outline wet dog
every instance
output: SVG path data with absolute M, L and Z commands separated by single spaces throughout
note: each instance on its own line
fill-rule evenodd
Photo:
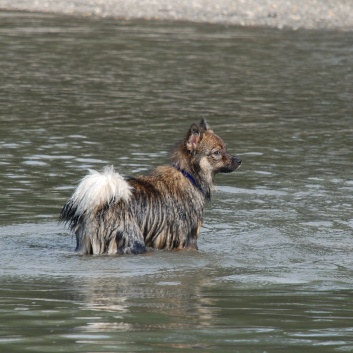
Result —
M 197 241 L 202 223 L 205 201 L 211 197 L 215 174 L 232 172 L 240 166 L 241 160 L 227 153 L 225 145 L 221 138 L 214 133 L 203 118 L 199 124 L 192 124 L 185 138 L 176 145 L 171 157 L 172 164 L 158 167 L 146 175 L 131 177 L 124 177 L 117 173 L 112 166 L 106 167 L 102 173 L 92 171 L 84 177 L 61 211 L 60 221 L 66 224 L 76 234 L 77 251 L 81 254 L 137 254 L 144 253 L 148 247 L 159 249 L 174 249 L 197 248 Z

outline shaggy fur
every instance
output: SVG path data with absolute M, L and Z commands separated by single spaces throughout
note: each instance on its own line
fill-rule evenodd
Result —
M 242 163 L 239 159 L 227 153 L 225 144 L 220 137 L 215 135 L 203 118 L 199 125 L 193 124 L 184 139 L 177 144 L 172 155 L 172 164 L 155 168 L 149 174 L 133 177 L 123 177 L 114 171 L 112 166 L 105 168 L 102 173 L 92 171 L 84 177 L 61 211 L 60 221 L 67 224 L 76 236 L 77 245 L 76 250 L 82 254 L 135 254 L 144 253 L 147 247 L 159 249 L 173 249 L 196 248 L 202 222 L 205 201 L 211 197 L 215 174 L 232 172 Z

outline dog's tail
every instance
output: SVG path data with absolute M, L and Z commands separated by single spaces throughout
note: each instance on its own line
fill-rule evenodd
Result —
M 82 244 L 86 238 L 91 236 L 87 232 L 94 232 L 94 229 L 88 229 L 92 227 L 98 210 L 104 207 L 122 200 L 128 203 L 130 199 L 132 188 L 120 174 L 115 172 L 113 166 L 106 166 L 102 173 L 93 170 L 89 170 L 89 174 L 83 178 L 71 197 L 64 206 L 61 212 L 59 221 L 68 225 L 70 229 L 76 233 L 77 242 L 78 246 L 77 251 Z

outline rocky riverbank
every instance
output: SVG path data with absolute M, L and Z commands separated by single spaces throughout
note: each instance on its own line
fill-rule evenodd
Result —
M 353 30 L 353 1 L 348 0 L 228 0 L 128 0 L 8 0 L 0 0 L 0 10 L 58 13 L 69 15 L 109 17 L 121 19 L 133 19 L 187 21 L 206 23 L 217 23 L 246 26 L 258 26 L 280 28 L 332 29 L 345 30 Z

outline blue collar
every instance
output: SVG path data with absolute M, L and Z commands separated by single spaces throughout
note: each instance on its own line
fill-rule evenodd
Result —
M 203 193 L 203 191 L 200 185 L 194 178 L 191 174 L 186 171 L 182 169 L 181 169 L 179 165 L 175 163 L 173 163 L 173 167 L 174 167 L 183 174 L 186 178 L 190 180 L 193 185 L 200 191 Z

